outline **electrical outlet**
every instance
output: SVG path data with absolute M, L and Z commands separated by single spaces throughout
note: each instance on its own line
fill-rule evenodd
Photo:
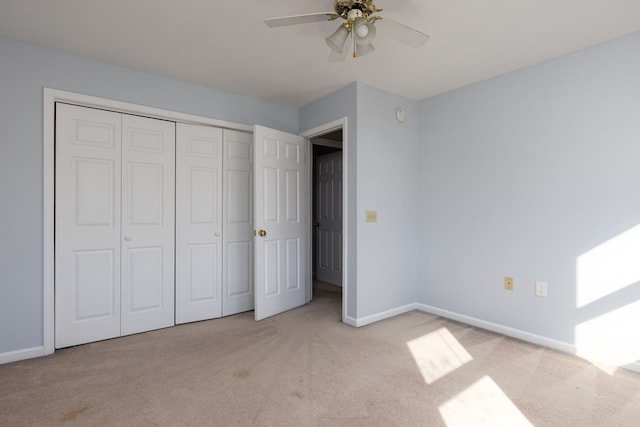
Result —
M 366 215 L 365 213 L 366 218 L 366 222 L 377 222 L 377 211 L 366 211 Z
M 504 289 L 506 290 L 513 291 L 513 278 L 511 277 L 505 277 L 504 280 Z
M 547 297 L 547 286 L 548 286 L 547 282 L 541 281 L 536 281 L 535 288 L 535 292 L 537 296 L 543 297 Z

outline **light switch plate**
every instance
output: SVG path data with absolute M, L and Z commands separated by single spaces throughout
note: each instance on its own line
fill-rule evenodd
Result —
M 377 211 L 373 211 L 370 210 L 366 211 L 366 222 L 377 222 Z

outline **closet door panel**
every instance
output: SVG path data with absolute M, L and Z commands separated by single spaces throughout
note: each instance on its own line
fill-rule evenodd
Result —
M 222 130 L 214 127 L 177 123 L 176 170 L 176 182 L 177 188 L 176 203 L 176 323 L 183 323 L 220 317 L 222 313 L 221 267 L 222 259 Z
M 223 245 L 224 249 L 223 288 L 223 316 L 229 315 L 254 309 L 253 272 L 253 139 L 252 134 L 228 130 L 224 130 L 224 174 L 225 178 L 224 187 L 224 212 L 223 216 L 224 228 Z
M 175 198 L 175 123 L 136 116 L 122 115 L 122 246 L 121 299 L 122 315 L 121 334 L 126 335 L 174 325 L 174 264 Z
M 57 103 L 56 108 L 56 132 L 55 277 L 55 347 L 60 348 L 120 336 L 120 176 L 121 118 L 119 114 L 88 108 Z

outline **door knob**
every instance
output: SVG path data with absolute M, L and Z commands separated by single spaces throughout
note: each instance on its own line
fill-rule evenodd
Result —
M 127 235 L 125 235 L 124 238 L 125 241 L 131 241 L 131 237 Z
M 319 222 L 316 222 L 312 225 L 315 227 L 319 227 L 320 223 L 319 225 Z
M 257 235 L 261 237 L 265 237 L 267 234 L 268 233 L 264 230 L 258 230 L 257 233 Z
M 218 233 L 217 231 L 214 235 L 216 236 L 214 237 L 219 237 L 220 235 L 219 231 Z

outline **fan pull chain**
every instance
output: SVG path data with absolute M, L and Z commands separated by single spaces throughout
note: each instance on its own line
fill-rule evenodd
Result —
M 352 34 L 353 40 L 353 44 L 354 48 L 353 53 L 353 58 L 357 58 L 357 49 L 356 38 L 355 33 Z

